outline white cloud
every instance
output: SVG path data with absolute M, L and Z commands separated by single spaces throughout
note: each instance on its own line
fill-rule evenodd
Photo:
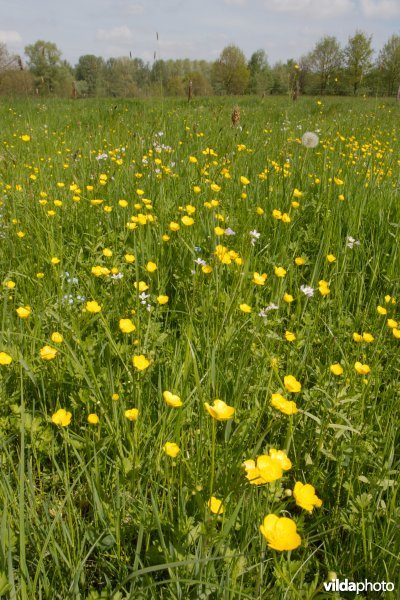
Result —
M 1 31 L 0 32 L 0 42 L 2 42 L 8 44 L 18 44 L 22 42 L 22 38 L 18 31 L 13 31 L 8 30 L 3 30 Z
M 247 4 L 247 0 L 224 0 L 224 3 L 228 5 L 245 6 L 243 5 Z
M 126 26 L 122 26 L 118 27 L 115 27 L 111 29 L 101 29 L 97 30 L 96 34 L 96 38 L 98 41 L 115 42 L 123 42 L 132 41 L 134 37 L 133 32 Z
M 363 13 L 368 17 L 386 18 L 390 18 L 400 16 L 400 4 L 399 0 L 361 0 L 361 5 Z
M 138 16 L 143 14 L 144 12 L 144 6 L 140 4 L 130 4 L 130 3 L 126 5 L 125 9 L 127 14 L 133 16 Z
M 296 16 L 319 18 L 323 19 L 342 16 L 351 12 L 354 6 L 353 0 L 264 0 L 265 7 L 273 12 Z M 385 1 L 392 2 L 390 0 Z

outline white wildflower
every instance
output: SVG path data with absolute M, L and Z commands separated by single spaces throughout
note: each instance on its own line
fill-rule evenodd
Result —
M 301 287 L 300 285 L 300 290 L 308 297 L 313 297 L 314 293 L 314 289 L 312 287 L 303 285 Z

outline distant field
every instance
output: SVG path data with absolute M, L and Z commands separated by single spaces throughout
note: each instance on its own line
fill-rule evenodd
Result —
M 400 171 L 399 102 L 376 99 L 300 99 L 296 104 L 285 98 L 195 99 L 189 104 L 181 100 L 133 101 L 0 101 L 0 254 L 1 276 L 0 391 L 0 595 L 12 599 L 213 599 L 220 600 L 354 598 L 354 593 L 326 593 L 323 586 L 330 579 L 394 583 L 394 590 L 381 597 L 399 598 L 400 246 Z M 231 125 L 231 113 L 237 103 L 241 114 L 236 128 Z

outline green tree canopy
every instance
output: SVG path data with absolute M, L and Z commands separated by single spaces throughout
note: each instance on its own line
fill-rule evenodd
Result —
M 104 93 L 104 72 L 105 64 L 103 59 L 94 55 L 82 55 L 79 59 L 75 69 L 75 73 L 77 81 L 85 81 L 87 85 L 86 90 L 87 96 L 97 96 Z
M 319 92 L 322 94 L 326 92 L 331 78 L 335 76 L 341 68 L 343 61 L 343 53 L 336 38 L 332 36 L 326 36 L 319 40 L 311 53 L 309 53 L 304 61 L 306 67 L 311 73 L 315 73 L 318 77 L 319 81 Z
M 61 60 L 61 52 L 55 43 L 39 40 L 33 44 L 25 47 L 25 53 L 28 58 L 28 67 L 35 77 L 35 85 L 39 92 L 43 94 L 65 94 L 69 93 L 73 77 L 70 69 L 66 62 Z
M 250 73 L 250 77 L 248 91 L 253 94 L 263 94 L 270 90 L 272 82 L 271 70 L 268 63 L 267 56 L 264 50 L 260 49 L 253 53 L 248 63 L 248 68 Z
M 357 31 L 354 36 L 349 38 L 348 43 L 344 50 L 345 65 L 348 77 L 353 89 L 354 96 L 356 95 L 364 76 L 368 73 L 372 66 L 372 62 L 371 59 L 373 54 L 372 43 L 372 36 L 368 36 L 364 33 L 360 31 Z
M 213 65 L 211 73 L 211 81 L 215 92 L 219 94 L 242 94 L 246 92 L 250 77 L 250 72 L 247 66 L 246 58 L 241 50 L 237 46 L 231 45 L 224 48 L 218 60 Z
M 382 81 L 386 88 L 387 95 L 392 95 L 400 84 L 400 35 L 392 35 L 379 53 L 378 61 L 378 65 L 380 72 Z

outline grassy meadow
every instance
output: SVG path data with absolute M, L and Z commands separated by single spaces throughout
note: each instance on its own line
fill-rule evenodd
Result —
M 219 600 L 354 598 L 354 593 L 324 591 L 328 579 L 395 583 L 395 591 L 367 597 L 399 597 L 400 247 L 400 165 L 399 106 L 394 100 L 364 99 L 250 98 L 128 101 L 1 100 L 0 108 L 0 264 L 1 268 L 0 401 L 0 594 L 4 598 L 38 600 L 214 599 Z M 240 124 L 231 127 L 231 113 L 236 101 L 240 108 Z

